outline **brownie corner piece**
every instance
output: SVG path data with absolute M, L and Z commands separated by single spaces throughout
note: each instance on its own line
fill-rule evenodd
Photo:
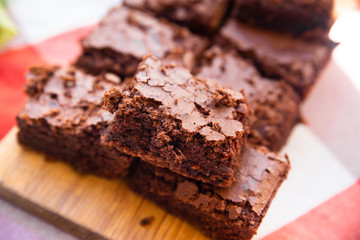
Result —
M 290 163 L 287 157 L 276 153 L 270 152 L 265 147 L 254 147 L 247 145 L 244 149 L 241 163 L 236 170 L 234 175 L 236 180 L 230 187 L 224 188 L 218 188 L 200 182 L 187 179 L 162 168 L 156 167 L 143 161 L 139 161 L 135 168 L 132 169 L 128 177 L 128 183 L 134 190 L 145 196 L 170 212 L 188 221 L 207 235 L 214 239 L 245 240 L 249 240 L 256 234 L 257 230 L 281 184 L 286 178 L 290 169 Z
M 16 116 L 19 129 L 18 136 L 18 141 L 22 144 L 70 164 L 79 172 L 96 174 L 100 176 L 112 178 L 126 175 L 133 158 L 120 153 L 116 150 L 101 143 L 101 137 L 113 116 L 102 108 L 104 92 L 116 86 L 121 87 L 120 81 L 114 84 L 114 78 L 106 80 L 106 76 L 96 77 L 88 75 L 73 67 L 34 66 L 30 68 L 26 75 L 26 82 L 25 91 L 28 96 L 24 109 Z
M 232 168 L 239 164 L 237 156 L 241 153 L 248 131 L 247 123 L 248 113 L 248 106 L 242 93 L 221 86 L 215 81 L 201 79 L 193 76 L 184 68 L 175 66 L 171 64 L 164 64 L 159 60 L 148 54 L 139 66 L 138 72 L 135 76 L 131 87 L 124 91 L 111 90 L 105 94 L 105 109 L 115 113 L 115 119 L 110 125 L 103 139 L 112 146 L 127 154 L 138 157 L 157 166 L 166 168 L 181 175 L 218 186 L 228 186 L 234 181 Z

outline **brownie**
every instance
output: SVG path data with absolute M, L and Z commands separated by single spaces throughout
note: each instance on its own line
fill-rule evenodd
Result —
M 288 84 L 283 81 L 275 81 L 262 77 L 253 64 L 249 61 L 243 58 L 234 51 L 224 49 L 216 45 L 206 51 L 199 67 L 197 76 L 204 78 L 210 78 L 218 80 L 223 85 L 231 87 L 235 90 L 244 90 L 250 107 L 254 114 L 249 119 L 249 125 L 252 127 L 247 141 L 254 144 L 266 146 L 273 151 L 279 151 L 286 141 L 293 127 L 297 123 L 299 116 L 299 107 L 300 99 L 297 93 Z
M 241 165 L 236 169 L 235 174 L 236 181 L 228 188 L 218 188 L 199 182 L 187 179 L 171 172 L 166 169 L 156 167 L 145 162 L 140 161 L 132 169 L 128 177 L 128 183 L 133 189 L 163 207 L 170 212 L 179 216 L 188 221 L 193 225 L 199 228 L 207 235 L 215 239 L 243 239 L 251 239 L 256 232 L 261 222 L 267 211 L 272 200 L 281 184 L 286 177 L 290 168 L 290 163 L 286 157 L 270 152 L 263 147 L 254 147 L 246 146 L 242 158 Z
M 114 7 L 109 12 L 92 32 L 82 40 L 83 53 L 77 60 L 75 65 L 91 74 L 102 74 L 107 72 L 111 72 L 123 77 L 133 76 L 142 57 L 149 53 L 151 53 L 158 58 L 186 66 L 186 67 L 191 68 L 196 60 L 207 46 L 208 42 L 205 38 L 194 35 L 190 31 L 183 27 L 170 23 L 163 19 L 157 19 L 150 14 L 130 9 L 126 7 Z
M 192 76 L 187 69 L 164 63 L 149 54 L 140 65 L 131 85 L 125 92 L 114 89 L 105 93 L 104 102 L 105 108 L 116 115 L 114 120 L 108 128 L 103 138 L 109 145 L 124 153 L 144 160 L 159 167 L 167 168 L 174 172 L 190 178 L 223 187 L 228 186 L 235 181 L 232 168 L 239 164 L 236 156 L 240 155 L 248 132 L 247 121 L 248 106 L 242 93 L 221 87 L 215 80 L 205 80 Z
M 261 0 L 235 0 L 235 5 L 233 9 L 233 14 L 235 18 L 242 22 L 266 29 L 287 33 L 291 35 L 301 37 L 310 40 L 320 40 L 326 38 L 334 20 L 333 15 L 334 0 L 319 0 L 315 1 L 303 0 L 279 0 L 275 1 Z
M 134 8 L 152 12 L 159 16 L 164 17 L 179 24 L 189 27 L 193 32 L 203 34 L 212 34 L 217 30 L 223 19 L 230 3 L 230 0 L 198 0 L 194 1 L 184 0 L 124 0 L 124 5 Z
M 335 44 L 329 40 L 324 43 L 307 42 L 286 35 L 258 29 L 241 24 L 231 18 L 221 30 L 221 36 L 226 45 L 233 44 L 242 55 L 253 60 L 263 76 L 276 79 L 283 79 L 293 86 L 298 93 L 304 98 L 314 83 L 319 73 L 328 61 Z
M 67 68 L 38 66 L 30 68 L 27 74 L 26 92 L 28 96 L 24 109 L 19 113 L 17 120 L 19 128 L 18 139 L 20 143 L 40 151 L 72 165 L 76 170 L 86 173 L 91 173 L 106 177 L 118 177 L 126 174 L 133 158 L 125 155 L 101 143 L 101 136 L 114 116 L 102 109 L 104 92 L 114 87 L 121 87 L 119 78 L 112 74 L 108 74 L 103 77 L 93 77 L 71 67 Z

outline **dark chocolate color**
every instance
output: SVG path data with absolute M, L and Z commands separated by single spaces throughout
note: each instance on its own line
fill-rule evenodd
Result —
M 142 57 L 149 53 L 151 53 L 158 58 L 183 65 L 191 69 L 196 60 L 207 46 L 208 42 L 205 38 L 196 36 L 185 28 L 170 23 L 163 19 L 157 19 L 150 14 L 130 9 L 126 7 L 115 7 L 106 15 L 95 29 L 86 37 L 82 41 L 83 52 L 76 62 L 76 66 L 83 69 L 92 74 L 100 74 L 108 72 L 116 73 L 122 77 L 133 76 Z
M 312 43 L 293 38 L 286 35 L 253 28 L 237 22 L 231 18 L 221 30 L 221 37 L 230 43 L 234 45 L 241 54 L 252 59 L 263 75 L 272 78 L 283 79 L 295 88 L 298 93 L 304 98 L 313 85 L 319 73 L 328 61 L 335 44 L 329 41 L 322 43 Z
M 266 29 L 286 33 L 309 40 L 319 40 L 326 39 L 331 26 L 334 21 L 332 11 L 333 13 L 334 0 L 279 0 L 275 1 L 263 0 L 235 0 L 233 14 L 239 21 Z
M 234 181 L 232 168 L 238 164 L 236 160 L 241 150 L 247 135 L 247 114 L 248 108 L 242 93 L 221 87 L 216 81 L 211 80 L 207 81 L 193 76 L 184 68 L 162 63 L 152 56 L 146 56 L 140 66 L 128 91 L 119 91 L 115 89 L 105 93 L 105 106 L 108 111 L 117 113 L 115 119 L 107 130 L 104 140 L 111 146 L 127 154 L 140 158 L 157 166 L 168 168 L 172 171 L 182 175 L 219 186 L 228 186 Z
M 18 125 L 20 129 L 18 136 L 19 142 L 71 164 L 76 170 L 87 173 L 91 173 L 106 177 L 118 177 L 126 174 L 133 158 L 119 153 L 118 151 L 100 143 L 101 136 L 114 116 L 102 109 L 104 91 L 114 87 L 121 87 L 120 80 L 117 76 L 108 74 L 103 77 L 95 77 L 87 75 L 80 71 L 72 68 L 48 67 L 39 66 L 30 68 L 27 74 L 26 92 L 28 97 L 25 107 L 17 117 Z
M 241 164 L 235 172 L 236 181 L 228 188 L 216 188 L 206 184 L 184 178 L 171 172 L 166 169 L 156 167 L 145 162 L 140 161 L 132 168 L 127 181 L 134 190 L 154 201 L 172 213 L 181 217 L 198 227 L 209 236 L 215 239 L 235 239 L 240 240 L 251 239 L 256 232 L 261 222 L 267 211 L 269 206 L 279 187 L 287 175 L 290 168 L 289 159 L 278 154 L 272 153 L 262 147 L 255 148 L 246 146 L 242 158 Z
M 159 16 L 165 17 L 170 20 L 188 27 L 194 32 L 204 34 L 210 34 L 215 32 L 221 23 L 224 17 L 230 2 L 229 0 L 198 0 L 194 1 L 184 0 L 125 0 L 123 4 L 130 7 L 152 12 Z
M 299 116 L 299 105 L 300 101 L 299 97 L 289 85 L 282 81 L 275 81 L 263 78 L 252 63 L 244 59 L 234 51 L 227 51 L 218 46 L 214 46 L 205 53 L 198 71 L 198 76 L 202 78 L 209 78 L 218 80 L 222 85 L 231 87 L 235 90 L 244 90 L 251 109 L 253 113 L 250 118 L 250 122 L 251 130 L 248 138 L 248 142 L 268 147 L 271 151 L 279 151 L 286 141 L 290 133 L 293 126 L 297 123 Z

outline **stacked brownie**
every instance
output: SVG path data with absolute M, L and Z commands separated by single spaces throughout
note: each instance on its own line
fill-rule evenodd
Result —
M 104 107 L 115 115 L 103 138 L 104 142 L 120 151 L 138 158 L 134 163 L 127 179 L 130 186 L 138 192 L 161 205 L 171 212 L 184 218 L 199 227 L 208 235 L 218 239 L 250 239 L 255 233 L 281 183 L 287 176 L 290 166 L 288 159 L 278 154 L 270 152 L 266 147 L 243 143 L 247 133 L 248 107 L 241 92 L 222 87 L 213 80 L 193 76 L 185 68 L 163 63 L 149 54 L 140 64 L 138 70 L 127 90 L 114 89 L 106 92 L 104 99 Z
M 125 91 L 114 89 L 105 93 L 105 109 L 115 114 L 115 118 L 107 130 L 103 139 L 118 150 L 132 156 L 137 157 L 156 166 L 166 168 L 177 174 L 217 186 L 224 187 L 229 187 L 234 180 L 234 170 L 239 164 L 239 158 L 247 136 L 247 131 L 248 106 L 242 93 L 222 87 L 214 80 L 205 80 L 192 76 L 187 69 L 170 64 L 164 64 L 150 54 L 140 63 L 137 73 L 132 81 L 131 86 Z
M 318 75 L 328 60 L 334 45 L 326 36 L 331 19 L 327 12 L 299 27 L 303 21 L 293 18 L 285 26 L 272 27 L 278 18 L 283 19 L 288 17 L 277 13 L 264 1 L 252 1 L 262 3 L 260 8 L 268 22 L 260 24 L 251 19 L 259 19 L 255 12 L 242 10 L 254 7 L 249 1 L 177 1 L 125 0 L 125 6 L 113 8 L 81 43 L 84 50 L 73 66 L 63 68 L 55 67 L 32 67 L 27 75 L 26 93 L 29 97 L 24 109 L 18 116 L 19 142 L 72 164 L 78 170 L 107 177 L 125 176 L 130 186 L 136 191 L 198 227 L 207 235 L 216 239 L 251 239 L 256 232 L 275 194 L 288 173 L 290 166 L 288 158 L 272 151 L 279 151 L 285 143 L 293 127 L 299 119 L 299 106 L 313 85 Z M 332 6 L 293 0 L 275 3 L 284 8 L 305 9 L 314 13 Z M 313 23 L 318 24 L 313 28 L 308 27 Z
M 159 168 L 145 162 L 138 162 L 136 166 L 131 172 L 128 177 L 128 182 L 131 187 L 141 194 L 151 199 L 170 212 L 185 219 L 195 226 L 200 227 L 206 234 L 214 239 L 251 239 L 256 232 L 269 207 L 272 200 L 281 184 L 286 177 L 290 166 L 288 159 L 281 155 L 269 152 L 265 147 L 252 147 L 245 147 L 240 166 L 236 170 L 234 174 L 235 181 L 229 188 L 218 188 L 180 176 L 163 168 Z

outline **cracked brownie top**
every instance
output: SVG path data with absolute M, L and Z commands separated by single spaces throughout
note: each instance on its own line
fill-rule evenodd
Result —
M 182 122 L 182 128 L 190 132 L 198 132 L 209 140 L 213 141 L 222 140 L 226 137 L 236 137 L 236 132 L 244 133 L 244 129 L 243 122 L 248 111 L 244 95 L 240 92 L 234 91 L 228 88 L 223 88 L 214 80 L 204 80 L 191 75 L 187 70 L 170 64 L 164 65 L 158 60 L 149 54 L 139 66 L 133 85 L 128 91 L 123 93 L 122 97 L 129 97 L 134 98 L 141 97 L 159 104 L 159 108 L 170 116 Z M 117 102 L 109 101 L 111 99 L 106 97 L 105 105 L 113 112 L 115 111 Z

